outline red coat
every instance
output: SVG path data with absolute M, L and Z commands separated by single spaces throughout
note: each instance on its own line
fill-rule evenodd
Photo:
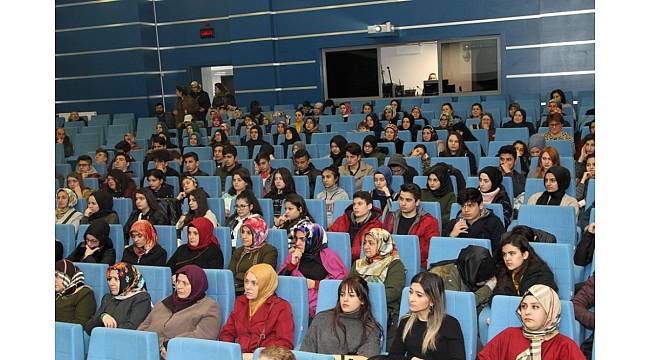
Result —
M 502 331 L 495 337 L 482 349 L 478 355 L 478 360 L 510 360 L 514 359 L 525 350 L 530 347 L 531 341 L 524 337 L 521 327 L 511 327 Z M 584 360 L 585 357 L 575 342 L 571 339 L 561 334 L 558 334 L 551 339 L 542 343 L 541 354 L 542 359 L 547 360 Z
M 431 236 L 440 236 L 438 220 L 428 213 L 424 213 L 419 209 L 416 219 L 409 231 L 409 235 L 415 235 L 419 237 L 420 255 L 420 267 L 424 269 L 428 268 L 428 255 Z M 386 218 L 384 227 L 390 234 L 395 234 L 397 230 L 397 221 L 401 213 L 399 211 L 389 214 Z
M 294 325 L 290 303 L 274 294 L 253 314 L 252 318 L 248 316 L 249 308 L 249 301 L 244 294 L 236 298 L 233 310 L 221 331 L 219 341 L 234 342 L 240 343 L 242 353 L 252 353 L 259 347 L 267 347 L 275 345 L 291 350 L 294 349 L 293 339 L 294 335 Z M 262 340 L 262 333 L 265 334 Z
M 351 241 L 352 262 L 360 258 L 362 239 L 362 235 L 369 231 L 371 229 L 376 227 L 381 228 L 383 227 L 379 219 L 381 214 L 380 210 L 374 207 L 371 211 L 370 220 L 364 224 Z M 329 228 L 328 231 L 349 233 L 351 223 L 352 209 L 352 205 L 350 205 L 343 215 L 339 216 Z M 346 264 L 346 266 L 350 266 L 350 264 Z

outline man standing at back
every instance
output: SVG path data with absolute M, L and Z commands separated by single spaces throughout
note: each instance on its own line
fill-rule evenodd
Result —
M 421 208 L 421 189 L 416 185 L 412 183 L 408 183 L 401 186 L 399 196 L 399 202 L 400 208 L 395 212 L 388 215 L 385 221 L 384 227 L 388 232 L 398 235 L 415 235 L 419 237 L 420 259 L 420 266 L 423 270 L 427 268 L 428 253 L 430 240 L 432 236 L 439 236 L 439 220 L 435 218 Z
M 205 125 L 207 112 L 211 105 L 211 102 L 208 93 L 202 89 L 202 86 L 196 81 L 191 81 L 191 91 L 190 95 L 197 100 L 198 104 L 199 104 L 200 110 L 198 114 L 200 122 Z

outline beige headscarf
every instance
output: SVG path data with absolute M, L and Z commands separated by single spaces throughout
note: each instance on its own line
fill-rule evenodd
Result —
M 274 269 L 271 265 L 264 263 L 260 264 L 256 264 L 249 269 L 247 273 L 251 273 L 256 277 L 259 288 L 257 298 L 249 301 L 249 317 L 252 317 L 255 313 L 264 303 L 267 299 L 275 293 L 278 285 L 278 276 Z
M 389 232 L 382 228 L 373 228 L 366 233 L 362 238 L 362 242 L 368 234 L 378 243 L 378 253 L 374 256 L 370 258 L 366 257 L 356 260 L 354 265 L 356 270 L 366 281 L 375 282 L 384 282 L 387 275 L 387 271 L 390 264 L 397 259 L 399 259 L 399 255 L 397 249 Z
M 64 191 L 68 197 L 68 203 L 67 208 L 63 209 L 56 208 L 55 213 L 56 219 L 60 219 L 63 215 L 69 211 L 69 209 L 74 208 L 76 205 L 78 201 L 77 195 L 71 189 L 65 188 L 59 188 L 56 193 L 57 197 L 59 192 Z
M 518 307 L 516 312 L 523 325 L 523 335 L 532 342 L 530 347 L 516 357 L 516 360 L 542 360 L 541 351 L 541 347 L 543 342 L 551 339 L 559 333 L 559 326 L 561 315 L 561 303 L 558 294 L 551 288 L 545 285 L 538 284 L 530 287 L 522 297 L 522 301 L 528 295 L 535 297 L 547 313 L 547 317 L 543 327 L 535 331 L 528 329 L 523 321 L 521 312 Z

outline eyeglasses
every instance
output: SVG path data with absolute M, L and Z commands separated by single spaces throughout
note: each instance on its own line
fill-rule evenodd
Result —
M 244 209 L 250 206 L 249 204 L 237 204 L 236 207 L 238 209 Z

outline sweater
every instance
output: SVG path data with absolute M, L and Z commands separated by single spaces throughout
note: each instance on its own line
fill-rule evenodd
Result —
M 114 212 L 103 217 L 103 218 L 109 225 L 112 224 L 120 224 L 118 214 Z M 80 219 L 80 224 L 88 224 L 91 222 L 88 217 L 84 216 Z
M 159 345 L 163 345 L 172 338 L 179 337 L 184 337 L 213 340 L 218 339 L 221 322 L 221 314 L 219 305 L 210 297 L 206 296 L 192 305 L 175 313 L 161 301 L 154 306 L 150 313 L 137 329 L 143 331 L 150 331 L 158 333 L 158 337 Z
M 144 291 L 123 300 L 117 300 L 111 293 L 105 294 L 98 309 L 93 317 L 87 321 L 84 327 L 87 334 L 91 334 L 93 328 L 104 326 L 100 316 L 104 313 L 107 313 L 113 317 L 117 323 L 117 328 L 130 329 L 136 329 L 147 316 L 150 312 L 152 307 L 150 294 Z
M 134 244 L 124 249 L 123 256 L 121 261 L 126 262 L 130 264 L 136 265 L 159 266 L 165 266 L 166 261 L 167 257 L 167 252 L 160 245 L 156 244 L 149 252 L 143 255 L 139 259 L 134 250 Z
M 580 207 L 577 200 L 573 197 L 567 194 L 565 194 L 562 198 L 559 206 L 573 206 L 575 210 L 576 221 L 579 215 Z M 528 200 L 527 205 L 535 205 L 543 193 L 544 192 L 539 192 L 532 194 Z
M 55 298 L 55 321 L 73 323 L 84 325 L 93 315 L 96 309 L 96 303 L 93 291 L 89 286 L 82 286 L 72 294 Z
M 236 298 L 234 308 L 222 330 L 219 337 L 220 341 L 240 343 L 242 353 L 252 353 L 259 347 L 279 346 L 290 350 L 294 348 L 293 338 L 294 334 L 294 325 L 291 307 L 287 301 L 273 294 L 261 305 L 253 315 L 249 318 L 249 301 L 244 294 Z
M 478 353 L 478 360 L 510 360 L 514 359 L 521 353 L 531 346 L 531 341 L 524 337 L 521 327 L 509 327 L 501 332 L 495 337 Z M 569 360 L 580 359 L 584 360 L 585 358 L 575 342 L 571 339 L 559 333 L 549 340 L 542 342 L 541 351 L 541 358 L 545 360 Z
M 417 357 L 425 360 L 465 360 L 464 339 L 460 325 L 457 319 L 449 315 L 445 315 L 436 339 L 436 351 L 428 351 L 423 355 L 421 350 L 427 326 L 427 322 L 416 319 L 410 332 L 404 341 L 402 336 L 408 317 L 402 318 L 399 324 L 398 333 L 389 351 L 389 358 L 396 360 L 409 360 L 413 357 Z
M 440 235 L 438 221 L 430 214 L 423 211 L 421 207 L 418 207 L 415 219 L 408 232 L 408 235 L 415 235 L 419 237 L 420 257 L 420 268 L 427 268 L 428 261 L 429 245 L 431 237 Z M 401 210 L 396 211 L 398 212 L 388 214 L 383 226 L 390 234 L 397 234 L 399 222 L 401 218 Z
M 245 253 L 243 246 L 238 248 L 234 251 L 229 264 L 229 268 L 232 272 L 234 276 L 235 290 L 235 295 L 241 295 L 244 291 L 244 278 L 247 271 L 254 265 L 264 263 L 271 265 L 275 270 L 277 263 L 278 252 L 275 247 L 267 243 L 265 243 L 261 248 L 251 253 Z
M 316 195 L 316 199 L 320 199 L 325 201 L 327 217 L 327 226 L 329 227 L 333 222 L 333 210 L 334 202 L 340 200 L 349 200 L 349 194 L 342 188 L 338 186 L 335 186 L 331 188 L 326 188 L 322 191 Z
M 380 354 L 380 329 L 376 326 L 365 326 L 365 333 L 364 326 L 360 318 L 360 311 L 351 314 L 341 313 L 339 320 L 345 329 L 345 333 L 337 326 L 333 327 L 334 315 L 334 309 L 330 309 L 316 314 L 309 327 L 307 333 L 303 339 L 300 350 L 314 353 L 325 354 L 341 354 L 358 355 L 369 357 Z
M 575 319 L 587 328 L 593 330 L 595 327 L 595 312 L 589 310 L 595 306 L 595 274 L 593 274 L 576 294 L 572 300 L 571 300 L 574 306 Z
M 221 250 L 218 246 L 211 244 L 206 248 L 202 250 L 191 250 L 186 243 L 181 245 L 167 262 L 166 266 L 170 267 L 173 275 L 177 270 L 186 265 L 191 264 L 197 265 L 203 269 L 222 269 L 224 264 L 223 254 Z

